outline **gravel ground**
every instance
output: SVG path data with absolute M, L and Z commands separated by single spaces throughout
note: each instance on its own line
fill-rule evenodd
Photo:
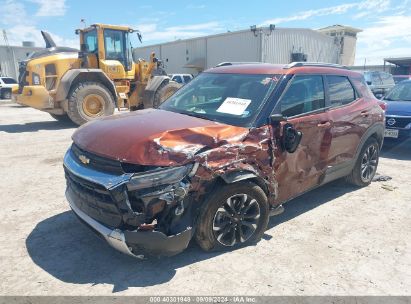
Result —
M 63 155 L 70 144 L 74 126 L 55 121 L 46 113 L 5 102 L 0 102 L 0 228 L 0 295 L 228 295 L 411 295 L 411 254 L 409 238 L 411 234 L 411 141 L 384 147 L 378 173 L 391 176 L 393 180 L 385 182 L 373 182 L 368 188 L 358 189 L 348 186 L 342 181 L 337 181 L 309 193 L 286 204 L 283 215 L 272 218 L 263 240 L 255 246 L 224 253 L 203 253 L 194 242 L 183 254 L 159 260 L 140 261 L 116 252 L 81 225 L 70 210 L 64 196 L 65 184 L 62 166 Z

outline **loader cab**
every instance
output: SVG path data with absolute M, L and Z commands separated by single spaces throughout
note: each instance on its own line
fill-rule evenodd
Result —
M 112 80 L 121 79 L 134 79 L 135 67 L 132 56 L 132 48 L 129 35 L 133 33 L 133 30 L 127 27 L 96 24 L 85 29 L 76 31 L 80 36 L 80 41 L 81 49 L 80 56 L 83 60 L 83 66 L 89 68 L 97 68 L 102 69 Z

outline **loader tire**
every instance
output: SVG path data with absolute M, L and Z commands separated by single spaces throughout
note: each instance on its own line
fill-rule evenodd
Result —
M 181 88 L 182 85 L 176 82 L 172 81 L 170 81 L 170 82 L 161 84 L 157 90 L 154 95 L 153 104 L 153 108 L 157 108 L 168 98 L 174 94 L 177 90 Z
M 57 121 L 64 123 L 72 123 L 71 119 L 69 118 L 67 114 L 59 115 L 54 114 L 50 113 L 49 113 L 51 117 Z
M 69 117 L 75 124 L 80 125 L 98 118 L 114 114 L 115 104 L 114 98 L 108 89 L 102 84 L 95 82 L 83 82 L 75 85 L 71 90 L 68 97 L 68 111 L 67 113 Z

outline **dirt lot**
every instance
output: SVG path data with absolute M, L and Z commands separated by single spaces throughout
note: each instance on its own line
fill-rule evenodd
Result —
M 75 129 L 53 120 L 48 114 L 9 103 L 0 102 L 0 228 L 0 295 L 166 295 L 235 295 L 411 295 L 411 142 L 384 147 L 378 173 L 393 177 L 389 182 L 373 182 L 368 188 L 356 189 L 337 181 L 303 196 L 287 204 L 285 213 L 272 219 L 263 240 L 256 246 L 225 253 L 204 253 L 193 243 L 188 250 L 178 256 L 157 260 L 140 261 L 116 252 L 82 226 L 70 211 L 64 196 L 65 184 L 62 167 L 63 156 L 71 141 L 70 137 Z

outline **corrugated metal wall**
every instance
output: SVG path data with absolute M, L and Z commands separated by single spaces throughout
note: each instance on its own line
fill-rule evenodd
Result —
M 263 36 L 263 48 L 262 57 L 264 62 L 275 63 L 289 63 L 291 60 L 291 52 L 300 52 L 307 55 L 307 61 L 314 62 L 319 62 L 338 63 L 339 57 L 339 47 L 334 42 L 333 38 L 309 29 L 276 29 L 268 36 Z
M 307 55 L 307 61 L 335 63 L 339 63 L 339 50 L 340 46 L 334 42 L 334 38 L 309 29 L 276 28 L 272 33 L 266 27 L 261 34 L 258 30 L 255 34 L 249 30 L 234 32 L 166 43 L 159 45 L 150 46 L 138 48 L 134 50 L 135 57 L 148 58 L 151 51 L 156 51 L 157 56 L 164 62 L 167 73 L 191 73 L 196 74 L 197 70 L 185 68 L 185 65 L 197 59 L 203 59 L 206 68 L 212 67 L 219 63 L 227 61 L 238 62 L 257 62 L 261 61 L 271 63 L 279 63 L 286 64 L 291 62 L 291 52 L 301 52 Z
M 255 36 L 251 31 L 240 31 L 242 32 L 229 33 L 222 35 L 214 36 L 207 38 L 207 68 L 213 67 L 222 62 L 260 62 L 260 38 Z
M 25 47 L 13 46 L 9 47 L 5 46 L 0 46 L 0 75 L 5 76 L 11 77 L 17 80 L 18 76 L 18 62 L 23 60 L 27 58 L 28 54 L 34 51 L 42 49 L 40 48 Z

